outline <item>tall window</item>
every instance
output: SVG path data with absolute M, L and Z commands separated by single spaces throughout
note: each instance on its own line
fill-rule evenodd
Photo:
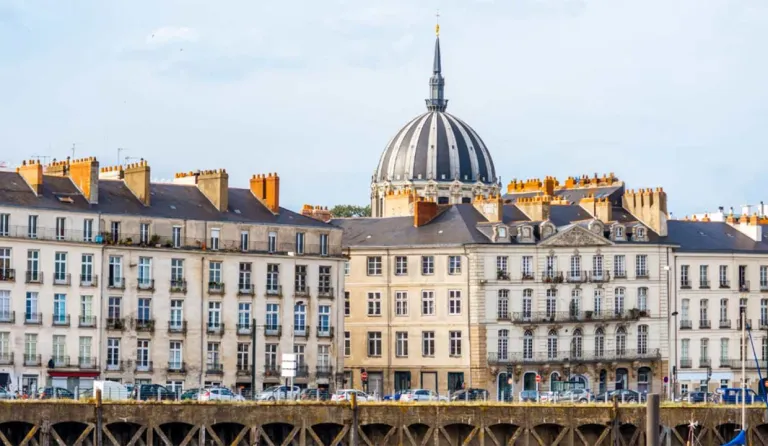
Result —
M 149 223 L 140 223 L 140 243 L 144 245 L 150 244 L 149 243 L 150 235 L 149 227 Z
M 345 290 L 344 295 L 344 315 L 345 317 L 349 317 L 351 315 L 351 311 L 350 292 Z
M 505 319 L 509 317 L 509 290 L 502 289 L 498 291 L 497 310 L 497 319 Z
M 251 275 L 252 264 L 245 262 L 240 262 L 239 267 L 238 288 L 240 292 L 245 294 L 250 293 L 253 287 Z
M 727 361 L 729 358 L 729 339 L 727 338 L 721 338 L 720 347 L 720 354 L 721 362 Z
M 266 312 L 265 327 L 267 331 L 277 330 L 280 324 L 279 308 L 279 304 L 273 303 L 268 303 L 266 306 Z
M 266 290 L 268 294 L 277 294 L 280 292 L 279 277 L 279 264 L 268 264 L 267 267 Z
M 9 290 L 0 290 L 0 321 L 7 322 L 11 321 L 11 294 Z
M 649 274 L 647 260 L 647 255 L 643 254 L 637 254 L 636 257 L 636 277 L 648 277 Z
M 306 305 L 300 304 L 295 304 L 294 307 L 294 333 L 298 335 L 304 335 L 306 332 Z
M 112 296 L 108 298 L 108 319 L 115 320 L 121 318 L 121 297 Z
M 122 287 L 123 282 L 122 273 L 122 257 L 118 256 L 109 256 L 109 286 L 112 287 L 118 288 Z
M 183 300 L 174 299 L 170 303 L 170 315 L 169 328 L 178 330 L 183 327 Z
M 297 232 L 296 235 L 296 253 L 299 254 L 303 254 L 304 252 L 305 233 L 303 232 Z
M 617 356 L 622 357 L 626 354 L 626 331 L 623 327 L 619 327 L 616 332 L 616 338 L 615 342 L 616 346 L 616 352 Z
M 182 227 L 180 226 L 174 226 L 172 229 L 172 244 L 174 248 L 180 248 L 181 246 L 181 235 Z
M 646 355 L 648 352 L 648 325 L 639 325 L 638 328 L 638 335 L 637 344 L 638 354 L 642 355 Z
M 182 346 L 182 342 L 178 341 L 170 341 L 169 348 L 169 369 L 175 370 L 179 370 L 182 368 L 183 356 Z
M 681 342 L 681 359 L 685 360 L 689 359 L 690 351 L 690 340 L 688 339 L 682 339 Z
M 381 332 L 367 332 L 368 356 L 371 357 L 377 357 L 381 356 L 382 352 L 382 339 Z
M 508 359 L 509 339 L 509 330 L 502 329 L 498 331 L 497 343 L 498 359 L 504 361 Z
M 237 360 L 236 364 L 237 370 L 242 371 L 249 371 L 249 363 L 250 349 L 251 345 L 248 343 L 237 343 Z
M 574 358 L 581 358 L 583 354 L 583 334 L 581 328 L 574 329 L 573 335 L 571 341 L 571 356 Z
M 36 215 L 29 215 L 28 220 L 28 237 L 34 239 L 38 238 L 37 237 L 38 231 L 38 225 L 37 227 L 38 220 L 38 216 Z
M 329 243 L 328 242 L 329 238 L 328 234 L 322 233 L 324 234 L 320 234 L 320 255 L 323 256 L 328 256 L 329 254 L 328 247 Z
M 581 255 L 572 255 L 570 261 L 570 275 L 572 279 L 576 280 L 580 279 L 581 275 Z
M 728 320 L 728 298 L 724 298 L 720 300 L 720 321 L 723 322 Z
M 212 228 L 210 232 L 210 249 L 213 250 L 218 250 L 220 246 L 220 229 L 216 228 Z
M 550 318 L 555 317 L 557 310 L 557 293 L 555 289 L 546 289 L 546 309 L 547 317 Z
M 92 338 L 90 337 L 81 336 L 79 339 L 79 348 L 78 353 L 79 359 L 78 364 L 92 364 Z
M 408 316 L 408 295 L 407 291 L 395 291 L 395 316 Z
M 54 294 L 54 311 L 53 318 L 54 324 L 62 324 L 67 323 L 67 321 L 66 294 Z
M 331 306 L 327 305 L 320 305 L 318 308 L 318 323 L 319 321 L 318 332 L 321 334 L 327 334 L 330 332 L 331 326 L 330 320 Z
M 448 309 L 448 315 L 461 315 L 461 290 L 449 290 Z
M 599 280 L 603 278 L 603 274 L 604 260 L 603 255 L 600 254 L 593 256 L 593 269 L 592 274 L 595 279 Z
M 10 228 L 10 214 L 4 213 L 0 213 L 0 236 L 5 237 L 9 236 Z
M 39 318 L 40 318 L 38 313 L 39 309 L 38 304 L 38 292 L 26 292 L 25 311 L 25 322 L 30 323 L 40 323 Z
M 556 330 L 550 330 L 548 334 L 547 343 L 547 349 L 548 359 L 557 359 L 558 347 L 558 335 Z
M 67 351 L 66 346 L 66 336 L 62 335 L 53 335 L 52 342 L 52 355 L 54 359 L 56 366 L 62 366 L 69 365 L 66 362 L 66 356 Z
M 701 299 L 700 302 L 700 321 L 708 321 L 708 300 L 706 299 Z
M 760 286 L 761 290 L 765 290 L 768 289 L 768 266 L 764 265 L 761 265 L 759 270 L 760 278 Z
M 624 255 L 614 255 L 614 276 L 617 277 L 622 278 L 626 277 L 626 259 Z
M 449 348 L 450 356 L 458 357 L 462 355 L 462 335 L 461 331 L 449 331 Z
M 764 325 L 768 325 L 768 299 L 761 299 L 760 304 L 760 315 L 761 325 L 766 326 Z
M 348 358 L 351 354 L 351 332 L 345 330 L 344 335 L 344 356 Z
M 367 298 L 368 308 L 368 313 L 367 311 L 368 316 L 381 316 L 381 292 L 368 292 Z
M 151 298 L 138 298 L 138 304 L 137 319 L 140 324 L 146 324 L 152 319 L 151 314 Z
M 422 275 L 430 275 L 434 274 L 434 256 L 422 256 L 421 260 L 422 268 Z
M 378 276 L 382 274 L 382 256 L 372 256 L 367 258 L 367 276 Z
M 709 359 L 708 348 L 708 339 L 704 338 L 700 340 L 700 359 L 703 360 L 707 360 Z
M 56 220 L 55 239 L 61 241 L 61 240 L 65 240 L 65 235 L 66 231 L 65 229 L 66 225 L 66 221 L 65 218 L 61 217 L 57 217 Z
M 216 301 L 208 302 L 208 324 L 209 330 L 219 330 L 221 327 L 221 302 Z
M 523 359 L 533 359 L 533 335 L 531 330 L 525 330 L 523 338 Z
M 422 315 L 426 316 L 430 316 L 435 315 L 435 300 L 434 291 L 428 290 L 422 290 Z
M 238 328 L 246 330 L 251 328 L 251 318 L 252 320 L 251 311 L 251 302 L 238 302 Z
M 422 356 L 427 357 L 433 357 L 435 353 L 435 333 L 432 331 L 423 331 L 422 334 Z
M 614 301 L 614 315 L 620 315 L 624 313 L 625 303 L 625 290 L 623 287 L 615 288 Z
M 54 266 L 55 266 L 54 273 L 54 281 L 57 283 L 65 283 L 67 278 L 67 252 L 56 252 Z
M 217 261 L 210 261 L 209 264 L 209 287 L 220 287 L 222 283 L 222 263 Z
M 681 304 L 681 310 L 680 314 L 681 320 L 685 321 L 690 320 L 689 310 L 690 308 L 690 299 L 684 298 L 686 299 L 682 299 Z
M 150 341 L 145 339 L 138 339 L 137 342 L 137 349 L 136 366 L 137 370 L 149 370 L 150 366 Z
M 571 292 L 571 299 L 569 307 L 569 316 L 572 318 L 578 318 L 581 312 L 581 306 L 582 308 L 581 299 L 581 289 L 573 289 Z
M 708 265 L 700 265 L 700 287 L 709 287 L 708 274 Z
M 11 248 L 0 248 L 0 280 L 6 280 L 10 278 L 11 272 L 10 274 L 11 266 Z
M 24 350 L 25 362 L 33 362 L 37 361 L 37 354 L 38 334 L 25 333 L 25 345 Z
M 220 352 L 220 344 L 217 342 L 208 342 L 207 347 L 207 358 L 206 356 L 207 364 L 208 369 L 218 369 L 221 363 Z
M 113 370 L 118 368 L 120 364 L 120 338 L 108 338 L 107 343 L 107 368 Z
M 240 234 L 240 247 L 241 251 L 246 252 L 249 250 L 249 233 L 247 230 L 243 230 Z
M 396 332 L 396 357 L 408 357 L 408 332 Z
M 81 259 L 81 283 L 85 285 L 93 283 L 93 267 L 94 269 L 93 260 L 93 254 L 82 254 Z
M 327 294 L 332 293 L 331 280 L 331 266 L 319 266 L 318 279 L 318 283 L 319 293 L 323 294 Z
M 408 260 L 407 256 L 396 256 L 395 261 L 395 275 L 408 275 Z
M 295 265 L 295 285 L 294 285 L 296 293 L 307 293 L 307 265 Z
M 139 257 L 138 273 L 138 277 L 139 285 L 143 288 L 149 287 L 151 285 L 152 279 L 151 258 L 147 257 Z
M 28 250 L 27 255 L 27 278 L 29 282 L 39 282 L 41 278 L 40 279 L 39 258 L 39 251 L 35 250 Z
M 637 291 L 637 306 L 639 310 L 643 311 L 647 311 L 648 309 L 647 294 L 648 296 L 648 288 L 644 287 L 639 287 Z
M 594 291 L 594 308 L 593 313 L 596 317 L 600 317 L 603 312 L 603 306 L 604 294 L 602 288 L 596 288 Z
M 598 328 L 595 332 L 595 356 L 598 358 L 602 358 L 605 353 L 605 337 L 603 328 Z
M 533 256 L 522 256 L 521 260 L 522 278 L 525 279 L 533 279 Z
M 508 273 L 508 257 L 506 256 L 497 256 L 496 260 L 497 268 L 497 272 L 501 275 L 509 274 Z
M 448 272 L 450 275 L 454 275 L 461 274 L 461 256 L 449 256 L 448 260 L 449 265 Z
M 555 256 L 547 256 L 546 259 L 546 275 L 549 279 L 554 277 L 556 272 L 557 272 L 557 260 Z
M 277 232 L 271 231 L 268 234 L 268 252 L 271 253 L 275 253 L 277 250 Z
M 690 272 L 690 266 L 688 265 L 681 265 L 680 277 L 681 287 L 689 287 L 690 285 L 690 280 L 689 276 Z
M 524 289 L 522 295 L 522 308 L 523 318 L 526 320 L 530 320 L 532 317 L 532 305 L 533 289 Z
M 720 287 L 725 288 L 729 286 L 728 275 L 728 269 L 727 265 L 720 265 L 719 268 L 719 283 Z
M 180 287 L 183 285 L 184 277 L 184 263 L 183 259 L 171 259 L 171 287 Z

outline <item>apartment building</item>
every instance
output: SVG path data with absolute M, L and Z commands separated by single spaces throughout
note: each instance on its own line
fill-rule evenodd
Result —
M 132 165 L 101 168 L 94 158 L 47 164 L 27 162 L 15 172 L 0 172 L 0 183 L 8 186 L 0 194 L 0 376 L 12 385 L 31 389 L 46 383 L 70 387 L 88 388 L 96 377 L 131 383 L 160 382 L 179 390 L 185 387 L 218 384 L 244 389 L 259 388 L 281 382 L 280 354 L 294 352 L 298 358 L 297 385 L 336 386 L 343 376 L 342 340 L 335 331 L 344 323 L 339 296 L 344 285 L 341 229 L 279 207 L 279 177 L 275 174 L 253 176 L 249 189 L 230 188 L 225 170 L 200 171 L 178 174 L 172 183 L 150 183 L 150 166 L 144 161 Z

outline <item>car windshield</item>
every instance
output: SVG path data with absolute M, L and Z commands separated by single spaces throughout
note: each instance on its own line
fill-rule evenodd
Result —
M 273 386 L 264 390 L 264 393 L 273 392 L 280 390 L 281 387 L 279 386 Z

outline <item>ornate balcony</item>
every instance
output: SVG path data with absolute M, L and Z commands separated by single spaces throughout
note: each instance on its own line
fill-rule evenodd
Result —
M 527 356 L 522 353 L 508 353 L 500 355 L 494 352 L 488 353 L 488 364 L 493 365 L 520 364 L 543 364 L 562 363 L 564 362 L 573 364 L 584 363 L 593 363 L 613 361 L 652 361 L 661 359 L 660 349 L 647 349 L 642 351 L 626 349 L 622 350 L 610 350 L 606 349 L 602 354 L 596 354 L 592 351 L 571 352 L 573 351 L 556 352 L 551 355 L 547 352 L 535 352 Z
M 318 297 L 327 298 L 333 298 L 334 296 L 334 288 L 332 287 L 319 287 L 318 290 Z
M 168 333 L 175 333 L 186 334 L 187 330 L 187 321 L 173 320 L 168 322 Z
M 170 292 L 173 293 L 181 293 L 185 294 L 187 291 L 187 284 L 186 280 L 171 280 L 170 283 Z

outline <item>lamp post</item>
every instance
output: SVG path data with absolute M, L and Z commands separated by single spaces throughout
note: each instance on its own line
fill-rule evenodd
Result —
M 672 399 L 675 400 L 677 396 L 677 378 L 678 356 L 677 358 L 678 350 L 678 339 L 677 318 L 679 312 L 675 311 L 670 314 L 673 318 L 674 330 L 674 363 L 672 367 Z

